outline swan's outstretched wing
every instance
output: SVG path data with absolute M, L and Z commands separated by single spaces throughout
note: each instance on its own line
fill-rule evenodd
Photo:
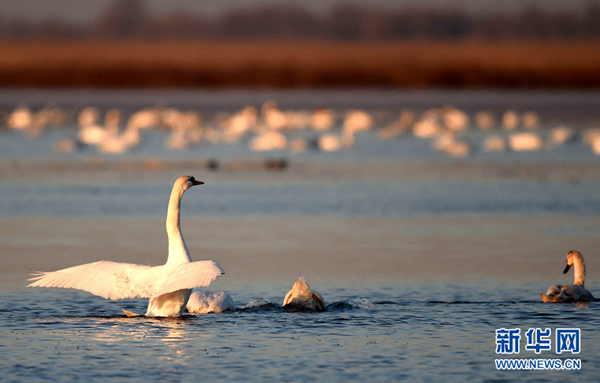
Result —
M 120 299 L 152 296 L 153 286 L 146 276 L 153 267 L 141 265 L 107 261 L 100 261 L 72 267 L 52 272 L 35 272 L 29 280 L 33 282 L 26 287 L 51 287 L 80 289 L 105 298 L 115 300 Z
M 33 282 L 26 287 L 51 287 L 80 289 L 105 298 L 115 300 L 129 298 L 148 298 L 184 289 L 207 286 L 218 276 L 225 273 L 215 261 L 200 261 L 177 265 L 149 266 L 107 261 L 100 261 L 51 272 L 36 272 L 29 280 Z
M 164 283 L 160 286 L 158 286 L 154 296 L 156 296 L 184 289 L 192 289 L 198 287 L 204 287 L 209 285 L 219 276 L 225 273 L 218 263 L 211 260 L 199 261 L 177 265 L 170 269 Z M 168 267 L 166 264 L 164 267 Z

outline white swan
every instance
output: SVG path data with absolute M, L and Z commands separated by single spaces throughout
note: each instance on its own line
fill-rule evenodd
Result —
M 342 129 L 341 140 L 345 147 L 349 147 L 353 146 L 355 133 L 369 130 L 372 126 L 374 121 L 370 114 L 364 111 L 360 110 L 352 110 L 348 112 L 343 124 Z
M 79 141 L 87 145 L 98 145 L 106 138 L 107 132 L 103 127 L 97 124 L 99 113 L 98 109 L 94 107 L 86 107 L 79 113 L 78 120 L 80 128 L 78 135 Z
M 325 131 L 331 129 L 335 123 L 337 116 L 332 110 L 324 108 L 319 108 L 314 111 L 310 117 L 309 126 L 315 131 Z
M 291 289 L 286 295 L 283 302 L 283 307 L 287 306 L 290 308 L 300 310 L 321 311 L 325 311 L 325 302 L 322 296 L 317 292 L 312 290 L 308 284 L 302 276 L 300 276 Z
M 463 131 L 468 129 L 470 125 L 470 119 L 468 115 L 464 112 L 452 106 L 447 106 L 442 109 L 442 116 L 444 124 L 447 130 L 452 132 L 456 132 Z
M 235 304 L 232 297 L 228 294 L 224 292 L 205 292 L 198 289 L 194 289 L 187 303 L 187 312 L 200 314 L 209 313 L 221 313 L 225 311 L 235 311 Z
M 249 146 L 250 150 L 255 151 L 272 151 L 285 150 L 288 144 L 286 136 L 282 133 L 278 131 L 268 131 L 270 132 L 263 133 L 255 137 L 250 141 Z
M 33 121 L 33 114 L 29 108 L 25 105 L 20 104 L 15 110 L 6 117 L 6 123 L 9 128 L 17 130 L 26 130 L 32 125 Z
M 204 184 L 190 176 L 182 176 L 175 181 L 169 201 L 166 225 L 168 237 L 168 258 L 166 264 L 159 266 L 152 266 L 106 261 L 101 261 L 68 268 L 52 272 L 37 272 L 27 287 L 54 287 L 80 289 L 111 300 L 130 298 L 151 298 L 145 316 L 168 317 L 180 316 L 185 308 L 193 288 L 207 286 L 225 271 L 213 260 L 192 262 L 189 252 L 180 230 L 180 211 L 181 199 L 185 191 L 191 186 Z M 127 315 L 136 315 L 124 310 Z
M 468 142 L 456 138 L 454 133 L 448 132 L 440 135 L 435 138 L 432 145 L 434 149 L 442 151 L 449 155 L 453 157 L 464 157 L 468 156 L 471 152 L 471 147 Z
M 517 152 L 523 152 L 540 150 L 543 146 L 543 142 L 541 138 L 537 134 L 529 132 L 524 132 L 511 135 L 509 139 L 509 146 L 512 151 Z
M 343 143 L 338 135 L 330 134 L 325 134 L 317 139 L 316 145 L 318 149 L 324 152 L 335 152 L 343 149 Z
M 519 117 L 516 111 L 512 110 L 508 110 L 503 114 L 502 119 L 502 124 L 506 130 L 516 130 L 519 125 Z
M 102 153 L 115 154 L 121 154 L 138 145 L 141 139 L 138 126 L 129 125 L 121 135 L 119 131 L 120 111 L 113 109 L 107 112 L 105 119 L 105 135 L 101 142 L 98 145 L 98 151 Z
M 589 302 L 595 300 L 592 294 L 584 288 L 585 276 L 586 276 L 585 265 L 583 257 L 580 252 L 572 250 L 568 253 L 566 259 L 566 266 L 563 272 L 565 275 L 573 264 L 574 268 L 574 285 L 552 285 L 545 294 L 541 293 L 541 295 L 543 302 L 555 302 L 559 303 L 566 302 Z
M 525 129 L 537 129 L 539 125 L 539 117 L 537 113 L 532 111 L 526 111 L 522 116 L 522 124 Z
M 573 141 L 574 138 L 577 137 L 577 132 L 573 129 L 564 125 L 560 125 L 552 129 L 549 136 L 549 141 L 552 146 L 559 146 Z

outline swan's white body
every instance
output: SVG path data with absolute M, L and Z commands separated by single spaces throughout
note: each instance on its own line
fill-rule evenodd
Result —
M 561 303 L 572 302 L 588 302 L 596 300 L 593 296 L 584 286 L 586 274 L 585 265 L 583 257 L 578 251 L 570 251 L 567 255 L 566 259 L 567 263 L 563 273 L 567 273 L 571 266 L 574 266 L 574 285 L 554 285 L 549 288 L 545 294 L 541 293 L 542 300 L 545 302 Z
M 319 150 L 326 152 L 333 152 L 341 150 L 343 148 L 343 144 L 339 136 L 332 134 L 327 134 L 320 137 L 317 141 L 317 146 Z
M 38 272 L 30 280 L 34 281 L 27 287 L 52 287 L 80 289 L 111 300 L 130 298 L 151 298 L 145 316 L 169 317 L 180 316 L 185 308 L 193 288 L 207 286 L 224 272 L 216 261 L 202 261 L 192 262 L 180 229 L 180 206 L 183 193 L 192 186 L 202 184 L 193 177 L 183 176 L 176 180 L 171 193 L 168 209 L 166 225 L 168 237 L 168 258 L 166 264 L 159 266 L 152 266 L 106 261 L 101 261 L 50 272 Z
M 302 276 L 300 276 L 291 289 L 286 295 L 283 302 L 283 307 L 287 306 L 293 309 L 316 311 L 325 311 L 325 302 L 321 294 L 311 289 Z
M 355 133 L 365 131 L 370 129 L 373 124 L 373 119 L 370 114 L 364 111 L 360 110 L 353 110 L 348 112 L 342 128 L 341 140 L 345 147 L 350 147 L 354 144 L 354 137 Z
M 542 149 L 543 145 L 543 141 L 540 136 L 534 133 L 528 132 L 524 132 L 515 134 L 509 137 L 509 141 L 508 141 L 510 149 L 515 152 L 521 152 L 534 151 Z
M 78 139 L 83 143 L 89 145 L 97 145 L 103 142 L 106 138 L 107 134 L 106 130 L 102 127 L 97 125 L 85 125 L 87 126 L 82 126 L 78 134 Z
M 187 303 L 187 308 L 188 312 L 197 314 L 214 313 L 221 313 L 225 311 L 235 311 L 235 304 L 231 296 L 224 292 L 206 292 L 196 289 L 194 289 Z
M 272 151 L 285 150 L 288 144 L 286 136 L 282 133 L 278 131 L 269 131 L 261 134 L 252 139 L 249 144 L 249 148 L 253 151 Z
M 29 108 L 24 105 L 19 105 L 13 112 L 7 116 L 7 120 L 6 122 L 9 127 L 16 130 L 25 130 L 29 128 L 32 124 L 33 120 L 33 114 Z

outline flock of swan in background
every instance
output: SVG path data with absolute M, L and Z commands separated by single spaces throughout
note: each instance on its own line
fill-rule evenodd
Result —
M 296 153 L 312 149 L 327 152 L 339 151 L 353 146 L 356 134 L 373 130 L 381 140 L 393 140 L 407 135 L 430 140 L 433 148 L 453 157 L 466 157 L 477 151 L 492 152 L 521 152 L 551 149 L 569 142 L 582 142 L 590 147 L 593 154 L 600 155 L 600 128 L 593 128 L 582 131 L 563 125 L 552 128 L 546 139 L 539 133 L 540 119 L 537 113 L 530 111 L 519 113 L 510 109 L 498 116 L 488 111 L 480 111 L 471 116 L 463 111 L 451 106 L 426 110 L 421 113 L 408 109 L 401 110 L 396 117 L 384 113 L 353 109 L 340 112 L 325 108 L 318 108 L 312 111 L 304 110 L 281 110 L 274 101 L 268 101 L 258 110 L 251 105 L 233 113 L 219 112 L 209 121 L 204 121 L 197 111 L 182 111 L 175 108 L 160 107 L 143 109 L 132 113 L 125 119 L 125 114 L 116 108 L 105 112 L 103 118 L 99 109 L 94 107 L 86 107 L 77 112 L 77 124 L 79 128 L 75 137 L 61 140 L 54 144 L 54 150 L 60 152 L 71 152 L 86 146 L 95 147 L 98 152 L 118 154 L 127 152 L 140 144 L 143 138 L 143 132 L 150 129 L 157 129 L 168 133 L 163 145 L 170 150 L 181 150 L 201 144 L 234 144 L 243 141 L 252 152 L 285 151 Z M 49 105 L 35 112 L 23 104 L 4 117 L 4 124 L 9 129 L 27 131 L 30 137 L 38 137 L 46 127 L 75 125 L 74 121 L 69 123 L 66 112 L 56 106 Z M 476 128 L 487 135 L 477 149 L 465 134 Z M 306 131 L 311 138 L 294 135 L 293 131 Z
M 150 298 L 145 317 L 178 317 L 187 312 L 197 314 L 213 312 L 218 313 L 235 310 L 235 304 L 230 295 L 224 292 L 209 293 L 198 289 L 208 286 L 219 276 L 225 273 L 218 263 L 212 260 L 193 262 L 181 231 L 180 222 L 181 202 L 184 192 L 194 186 L 204 184 L 191 176 L 182 176 L 176 180 L 173 186 L 168 205 L 166 224 L 168 240 L 168 251 L 167 260 L 164 265 L 154 266 L 108 261 L 100 261 L 67 268 L 51 272 L 34 272 L 28 287 L 44 287 L 73 288 L 83 290 L 107 299 L 117 300 L 128 298 Z M 589 302 L 595 300 L 591 293 L 584 288 L 585 278 L 585 264 L 582 255 L 576 251 L 572 251 L 567 254 L 567 264 L 564 274 L 574 265 L 575 280 L 573 285 L 552 285 L 545 294 L 541 294 L 543 302 L 565 303 L 570 302 Z M 301 275 L 284 298 L 282 307 L 293 310 L 310 311 L 325 311 L 326 307 L 324 298 L 310 287 Z M 124 314 L 129 317 L 141 316 L 123 308 Z M 272 304 L 268 301 L 261 300 L 260 304 Z

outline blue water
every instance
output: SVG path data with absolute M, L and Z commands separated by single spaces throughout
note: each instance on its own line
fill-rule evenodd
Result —
M 323 290 L 327 298 L 345 301 L 355 293 L 367 293 L 373 308 L 341 307 L 318 313 L 287 312 L 280 309 L 238 311 L 224 314 L 191 316 L 175 319 L 126 318 L 120 312 L 120 306 L 142 311 L 145 303 L 137 301 L 110 302 L 76 291 L 39 291 L 2 294 L 0 363 L 4 381 L 102 381 L 109 379 L 124 381 L 286 381 L 397 381 L 540 381 L 556 382 L 574 379 L 592 382 L 599 371 L 600 339 L 597 329 L 600 306 L 595 303 L 580 306 L 544 304 L 519 289 L 504 285 L 476 286 L 477 294 L 469 286 L 451 285 L 398 285 L 366 285 L 359 291 L 348 287 Z M 507 358 L 581 359 L 581 371 L 497 371 L 494 364 L 496 345 L 494 331 L 499 328 L 521 328 L 521 352 Z M 552 335 L 552 350 L 538 354 L 525 350 L 527 328 L 555 328 L 574 326 L 581 329 L 581 354 L 557 353 Z M 248 290 L 237 297 L 243 299 L 253 295 Z
M 229 183 L 208 184 L 201 190 L 202 198 L 184 199 L 183 205 L 186 215 L 212 217 L 259 216 L 354 216 L 377 217 L 403 216 L 470 215 L 497 215 L 566 214 L 586 216 L 596 216 L 600 214 L 600 182 L 588 182 L 575 184 L 504 181 L 489 183 L 413 183 L 409 184 L 356 182 L 328 184 L 315 183 L 292 185 Z M 0 185 L 0 210 L 5 215 L 82 217 L 93 216 L 137 216 L 162 217 L 165 213 L 166 200 L 171 188 L 170 184 L 149 186 L 123 183 L 110 185 Z
M 182 167 L 208 177 L 206 185 L 191 190 L 181 202 L 185 217 L 336 217 L 381 219 L 396 218 L 478 217 L 461 224 L 461 238 L 471 236 L 475 250 L 461 258 L 466 264 L 476 257 L 491 262 L 504 250 L 482 245 L 479 236 L 504 232 L 494 217 L 536 218 L 541 226 L 526 231 L 528 243 L 506 243 L 506 248 L 534 247 L 538 234 L 553 235 L 568 239 L 567 247 L 549 250 L 548 262 L 556 263 L 556 273 L 543 280 L 503 279 L 495 275 L 450 281 L 442 275 L 429 281 L 386 280 L 348 277 L 313 284 L 331 306 L 323 313 L 288 312 L 279 308 L 243 310 L 243 305 L 259 297 L 280 304 L 293 281 L 282 283 L 279 279 L 228 283 L 229 273 L 216 284 L 234 297 L 238 311 L 170 319 L 126 318 L 120 308 L 143 313 L 147 300 L 110 301 L 80 291 L 24 288 L 25 280 L 0 291 L 0 381 L 177 381 L 370 381 L 452 382 L 475 381 L 596 381 L 600 367 L 600 304 L 543 304 L 538 296 L 553 282 L 558 282 L 567 250 L 587 238 L 600 238 L 600 229 L 583 220 L 600 216 L 600 178 L 594 173 L 600 159 L 580 143 L 532 153 L 476 153 L 467 159 L 454 160 L 432 150 L 429 141 L 411 138 L 381 143 L 374 133 L 360 134 L 354 148 L 337 153 L 251 153 L 245 145 L 208 145 L 174 153 L 164 149 L 164 132 L 148 132 L 141 147 L 121 156 L 103 156 L 88 148 L 69 154 L 53 153 L 52 144 L 58 139 L 75 136 L 74 125 L 50 129 L 35 140 L 20 132 L 0 132 L 0 219 L 58 217 L 66 219 L 105 217 L 112 218 L 163 218 L 173 180 L 169 171 L 155 172 L 142 167 L 126 170 L 137 161 L 190 162 Z M 509 108 L 538 111 L 542 120 L 541 135 L 560 123 L 583 130 L 600 122 L 598 92 L 558 93 L 339 91 L 255 92 L 192 92 L 5 90 L 0 91 L 0 107 L 6 112 L 22 100 L 37 108 L 54 101 L 72 113 L 81 106 L 118 107 L 130 111 L 162 102 L 185 109 L 196 108 L 209 115 L 275 99 L 285 108 L 311 108 L 324 104 L 341 110 L 356 107 L 395 113 L 404 106 L 422 110 L 452 104 L 470 112 L 484 109 L 500 112 Z M 495 368 L 495 329 L 521 328 L 521 352 L 508 358 L 582 359 L 581 371 L 500 371 Z M 224 161 L 262 161 L 265 156 L 286 157 L 292 166 L 279 174 L 258 170 L 212 173 L 199 165 L 211 157 Z M 565 327 L 581 328 L 582 352 L 555 354 L 554 330 Z M 530 328 L 552 328 L 552 350 L 537 354 L 525 350 L 525 332 Z M 368 174 L 378 166 L 421 164 L 426 174 L 402 175 Z M 586 287 L 600 297 L 597 271 L 589 267 Z M 24 240 L 12 241 L 0 232 L 0 247 L 12 251 Z M 546 217 L 570 217 L 566 224 L 543 227 Z M 483 133 L 471 131 L 468 137 L 476 148 L 483 141 Z M 0 252 L 0 265 L 19 263 Z M 452 235 L 452 227 L 437 227 L 440 237 Z M 396 248 L 397 244 L 378 243 L 373 249 Z M 592 266 L 596 256 L 591 248 L 585 254 Z M 357 297 L 369 305 L 348 305 Z M 436 168 L 448 169 L 449 174 L 437 174 Z M 402 255 L 419 256 L 401 248 Z M 343 226 L 334 231 L 343 239 Z M 477 171 L 461 173 L 464 168 L 473 167 Z M 364 230 L 378 231 L 377 224 Z M 319 174 L 319 163 L 327 168 Z M 92 166 L 98 161 L 107 168 Z

